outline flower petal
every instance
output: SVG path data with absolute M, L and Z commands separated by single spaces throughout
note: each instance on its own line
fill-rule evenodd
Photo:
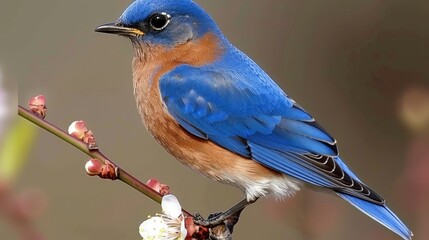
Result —
M 187 230 L 185 226 L 185 222 L 183 219 L 181 222 L 181 229 L 180 227 L 181 234 L 179 238 L 178 239 L 182 240 L 186 240 L 185 239 L 187 236 Z
M 163 196 L 161 205 L 164 213 L 165 214 L 173 218 L 178 218 L 182 213 L 182 209 L 180 204 L 178 200 L 174 195 L 171 194 Z
M 160 217 L 152 217 L 142 223 L 139 228 L 139 232 L 142 238 L 145 239 L 161 239 L 165 238 L 165 233 L 167 232 L 168 226 L 164 220 Z

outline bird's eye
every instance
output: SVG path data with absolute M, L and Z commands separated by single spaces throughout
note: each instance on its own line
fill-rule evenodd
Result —
M 154 14 L 150 19 L 149 22 L 150 27 L 155 30 L 158 31 L 160 31 L 167 27 L 168 23 L 169 24 L 171 17 L 169 14 L 163 12 L 161 13 Z

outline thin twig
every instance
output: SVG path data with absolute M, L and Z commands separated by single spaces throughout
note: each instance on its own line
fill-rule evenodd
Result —
M 72 136 L 45 120 L 40 118 L 29 111 L 20 105 L 18 105 L 18 115 L 24 118 L 70 144 L 89 156 L 100 160 L 104 162 L 108 161 L 117 167 L 117 175 L 118 179 L 155 201 L 161 204 L 162 195 L 143 183 L 121 168 L 116 164 L 105 156 L 101 151 L 97 150 L 89 150 L 87 144 L 80 140 Z M 183 213 L 188 216 L 194 216 L 185 210 L 183 210 Z

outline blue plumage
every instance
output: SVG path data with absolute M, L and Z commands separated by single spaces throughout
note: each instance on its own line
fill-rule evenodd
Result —
M 398 217 L 385 205 L 377 205 L 367 201 L 345 194 L 337 193 L 339 196 L 348 202 L 367 215 L 383 225 L 394 232 L 400 236 L 404 239 L 411 239 L 412 233 Z

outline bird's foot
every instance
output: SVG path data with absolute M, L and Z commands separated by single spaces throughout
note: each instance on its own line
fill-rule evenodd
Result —
M 257 199 L 250 201 L 248 201 L 245 199 L 240 202 L 228 210 L 224 212 L 210 214 L 208 218 L 209 219 L 204 219 L 200 214 L 196 214 L 193 220 L 195 224 L 206 227 L 211 228 L 218 225 L 223 224 L 225 224 L 233 227 L 237 222 L 243 209 L 249 205 L 255 202 Z
M 211 213 L 207 219 L 205 219 L 198 213 L 196 213 L 193 219 L 195 224 L 206 227 L 208 227 L 208 228 L 216 226 L 223 223 L 229 216 L 224 216 L 224 214 L 223 212 L 220 212 L 216 213 Z

